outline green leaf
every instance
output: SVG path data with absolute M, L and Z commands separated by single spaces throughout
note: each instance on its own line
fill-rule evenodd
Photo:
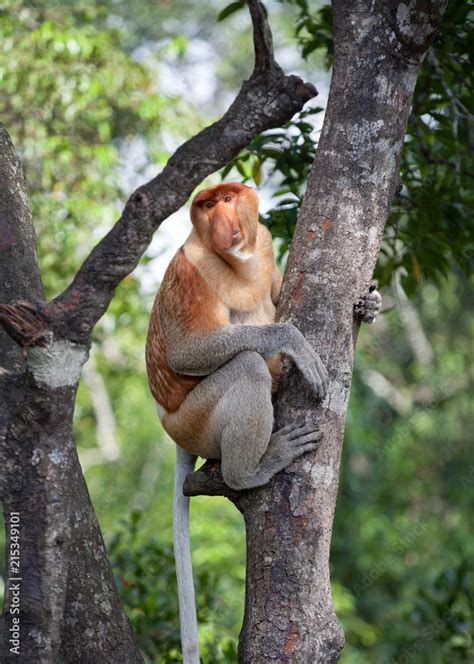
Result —
M 245 0 L 239 0 L 230 4 L 220 12 L 217 18 L 217 23 L 222 21 L 245 6 Z
M 257 158 L 254 163 L 252 169 L 252 177 L 257 187 L 260 185 L 261 181 L 261 163 Z

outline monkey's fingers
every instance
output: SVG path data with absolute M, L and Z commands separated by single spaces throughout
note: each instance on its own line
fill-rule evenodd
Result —
M 316 444 L 322 437 L 322 433 L 320 432 L 319 431 L 316 435 L 313 431 L 313 433 L 309 433 L 305 436 L 302 436 L 292 442 L 297 442 L 298 446 L 301 445 L 305 445 L 311 443 L 312 443 Z
M 302 455 L 309 452 L 316 450 L 318 447 L 318 443 L 316 442 L 309 442 L 304 444 L 300 444 L 298 448 L 298 455 L 294 458 L 297 458 Z
M 382 297 L 379 292 L 375 290 L 375 291 L 370 292 L 366 295 L 364 299 L 369 302 L 373 302 L 380 303 L 382 302 Z
M 315 441 L 320 439 L 323 435 L 320 429 L 318 424 L 312 423 L 305 423 L 295 428 L 294 426 L 288 434 L 288 441 L 305 439 Z
M 303 375 L 316 398 L 323 398 L 325 393 L 325 387 L 323 378 L 320 374 L 316 362 L 316 355 L 310 345 L 306 344 L 300 352 L 294 354 L 293 358 L 298 368 Z
M 293 424 L 289 425 L 287 425 L 273 432 L 272 437 L 273 438 L 279 436 L 286 436 L 287 434 L 291 434 L 291 433 L 294 429 L 295 428 Z
M 314 434 L 308 434 L 297 439 L 293 440 L 288 443 L 287 448 L 291 448 L 291 455 L 294 460 L 303 454 L 317 449 L 319 446 L 320 435 L 318 438 L 314 438 Z
M 311 388 L 316 399 L 323 399 L 325 395 L 325 391 L 323 383 L 316 371 L 313 376 L 313 380 L 309 382 Z
M 325 367 L 320 358 L 316 353 L 316 365 L 320 378 L 322 382 L 324 392 L 326 392 L 328 387 L 329 379 L 328 373 Z
M 301 423 L 303 424 L 296 425 L 293 423 L 276 430 L 272 435 L 272 439 L 283 438 L 290 440 L 298 436 L 298 432 L 304 430 L 305 434 L 308 426 L 306 422 Z
M 354 312 L 357 318 L 363 322 L 372 323 L 376 320 L 377 314 L 380 312 L 382 300 L 380 293 L 376 290 L 376 286 L 372 284 L 368 292 L 357 301 L 354 305 Z
M 357 305 L 359 306 L 364 310 L 368 312 L 370 312 L 374 311 L 379 312 L 381 308 L 381 300 L 368 299 L 364 299 L 366 300 L 363 300 L 361 305 Z
M 328 383 L 328 378 L 327 373 L 324 367 L 318 357 L 318 360 L 315 364 L 315 371 L 317 390 L 316 388 L 315 394 L 317 398 L 322 399 L 325 397 L 327 391 Z
M 320 372 L 315 372 L 316 377 L 314 393 L 317 399 L 324 399 L 327 389 L 325 382 L 319 373 Z

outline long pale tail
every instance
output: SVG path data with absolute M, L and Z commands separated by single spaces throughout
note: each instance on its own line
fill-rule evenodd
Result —
M 183 659 L 183 664 L 199 664 L 198 633 L 190 544 L 189 531 L 189 497 L 183 496 L 183 485 L 186 475 L 193 472 L 197 457 L 176 446 L 176 463 L 173 510 L 173 522 L 174 550 L 178 590 L 181 640 Z

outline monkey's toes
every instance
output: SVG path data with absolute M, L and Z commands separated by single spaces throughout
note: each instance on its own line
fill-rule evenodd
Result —
M 298 444 L 303 444 L 311 442 L 316 442 L 321 439 L 323 433 L 318 425 L 313 423 L 306 423 L 294 429 L 291 433 L 287 435 L 288 442 Z

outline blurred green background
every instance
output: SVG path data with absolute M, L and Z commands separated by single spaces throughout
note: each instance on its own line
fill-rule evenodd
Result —
M 468 3 L 454 1 L 419 79 L 401 168 L 403 185 L 393 205 L 376 274 L 382 287 L 385 312 L 374 326 L 361 329 L 346 433 L 340 490 L 333 536 L 331 567 L 335 606 L 347 632 L 343 664 L 401 662 L 474 662 L 473 629 L 474 580 L 472 414 L 469 368 L 473 350 L 469 276 L 473 258 L 472 181 L 472 14 Z M 48 298 L 64 289 L 91 248 L 112 225 L 132 188 L 161 169 L 174 147 L 220 115 L 252 68 L 251 31 L 243 3 L 171 1 L 119 0 L 84 2 L 0 0 L 0 114 L 23 159 L 38 236 L 39 261 Z M 80 385 L 75 423 L 76 438 L 88 486 L 108 547 L 120 591 L 147 663 L 180 662 L 177 609 L 171 540 L 171 512 L 174 446 L 162 431 L 145 378 L 144 345 L 150 306 L 167 262 L 186 235 L 186 211 L 165 223 L 135 273 L 125 279 L 95 332 L 93 350 Z M 317 141 L 327 95 L 332 49 L 330 8 L 323 3 L 291 0 L 266 3 L 274 33 L 277 58 L 286 69 L 302 74 L 320 88 L 320 97 L 288 126 L 257 138 L 221 175 L 250 182 L 260 190 L 264 220 L 272 231 L 279 257 L 284 262 Z M 242 617 L 245 570 L 245 533 L 239 513 L 223 498 L 192 499 L 192 538 L 203 663 L 236 663 L 236 641 Z

